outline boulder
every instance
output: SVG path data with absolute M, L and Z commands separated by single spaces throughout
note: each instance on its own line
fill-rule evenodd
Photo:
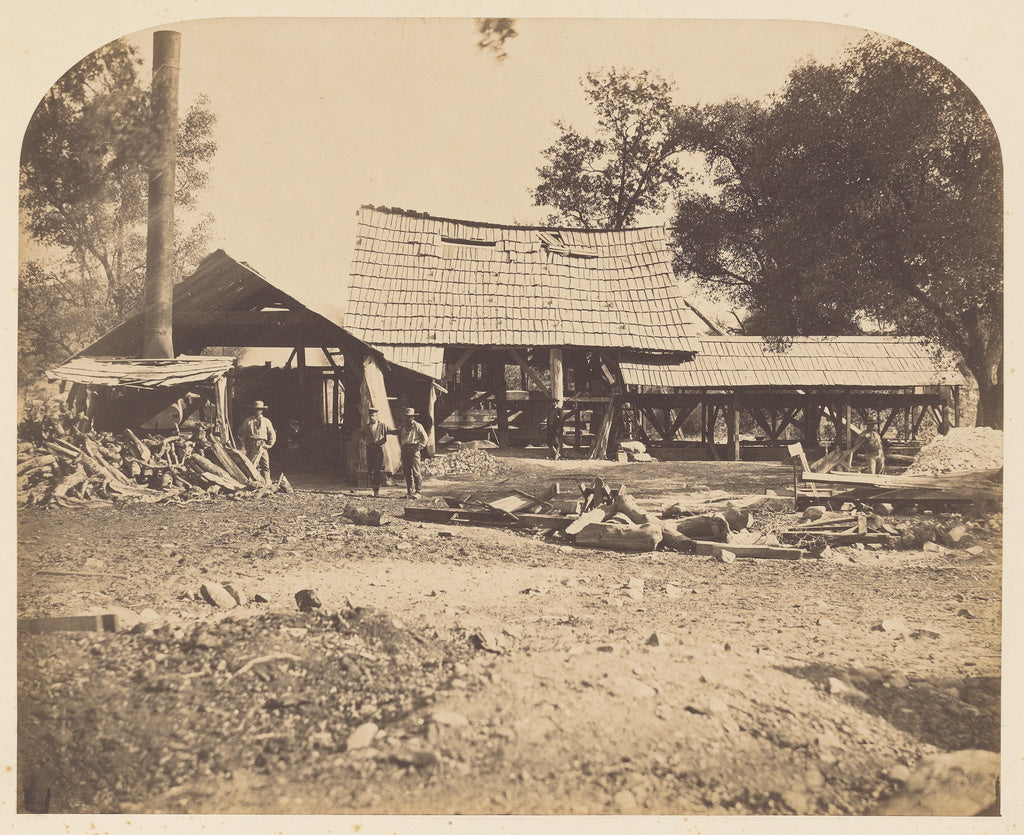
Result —
M 996 810 L 998 800 L 997 789 L 1000 773 L 1000 757 L 997 753 L 975 749 L 936 754 L 924 758 L 896 795 L 876 807 L 871 813 L 875 815 L 952 816 L 972 816 L 991 813 Z

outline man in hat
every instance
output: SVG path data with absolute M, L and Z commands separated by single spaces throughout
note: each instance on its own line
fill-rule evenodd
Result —
M 885 460 L 883 442 L 880 434 L 877 430 L 877 425 L 875 419 L 868 419 L 863 437 L 863 451 L 868 460 L 870 474 L 880 474 L 884 472 L 885 466 Z
M 564 417 L 563 408 L 561 401 L 554 402 L 548 418 L 547 431 L 547 442 L 552 454 L 553 460 L 560 460 L 563 447 Z
M 423 426 L 415 420 L 416 413 L 414 409 L 410 407 L 404 410 L 404 420 L 397 432 L 401 450 L 401 458 L 407 486 L 407 497 L 421 498 L 421 479 L 420 458 L 421 450 L 428 444 L 428 436 Z
M 384 446 L 389 434 L 398 435 L 398 430 L 389 429 L 385 423 L 379 419 L 379 410 L 371 405 L 368 409 L 368 419 L 364 427 L 364 432 L 367 441 L 366 452 L 367 467 L 374 496 L 379 496 L 380 487 L 386 483 L 384 468 Z
M 264 482 L 269 485 L 270 479 L 269 449 L 273 447 L 276 442 L 276 433 L 272 423 L 264 414 L 266 407 L 263 401 L 257 400 L 250 406 L 252 413 L 239 427 L 238 436 L 243 444 L 247 457 L 252 461 Z

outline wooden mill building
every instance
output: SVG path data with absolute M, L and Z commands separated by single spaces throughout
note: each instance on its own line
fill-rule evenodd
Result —
M 606 231 L 500 225 L 448 219 L 399 210 L 364 207 L 359 211 L 355 253 L 350 273 L 346 329 L 396 363 L 441 380 L 444 389 L 436 403 L 413 404 L 447 429 L 472 428 L 483 414 L 494 412 L 494 433 L 501 443 L 522 444 L 539 441 L 552 402 L 564 403 L 572 442 L 583 443 L 584 427 L 596 455 L 603 455 L 620 426 L 624 386 L 619 364 L 628 361 L 686 364 L 696 355 L 696 318 L 680 292 L 662 227 Z

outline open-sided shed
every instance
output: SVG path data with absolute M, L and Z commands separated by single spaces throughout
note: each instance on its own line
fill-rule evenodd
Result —
M 340 324 L 341 312 L 324 315 L 275 285 L 249 265 L 218 249 L 204 259 L 195 272 L 173 288 L 172 327 L 174 356 L 198 357 L 211 349 L 236 349 L 242 347 L 291 348 L 286 373 L 278 369 L 231 369 L 227 375 L 226 424 L 233 427 L 241 420 L 245 403 L 256 397 L 267 402 L 280 430 L 294 423 L 307 460 L 337 461 L 343 449 L 346 469 L 351 473 L 359 471 L 360 453 L 358 434 L 368 397 L 385 398 L 382 374 L 405 391 L 421 392 L 424 400 L 433 383 L 429 375 L 385 359 L 383 355 Z M 53 373 L 66 376 L 87 358 L 138 358 L 143 348 L 143 316 L 140 312 L 113 329 Z M 307 366 L 306 353 L 309 348 L 324 353 L 328 366 Z M 174 387 L 163 386 L 160 395 L 169 402 L 180 394 Z M 212 363 L 226 358 L 208 356 L 199 358 Z
M 692 363 L 623 362 L 621 369 L 639 433 L 652 444 L 667 445 L 676 444 L 682 424 L 700 409 L 701 441 L 712 455 L 740 459 L 740 420 L 745 415 L 758 427 L 769 447 L 781 445 L 785 431 L 791 428 L 809 449 L 817 446 L 822 418 L 832 423 L 837 438 L 849 445 L 852 434 L 870 417 L 878 419 L 881 433 L 898 430 L 905 440 L 915 437 L 923 421 L 930 416 L 943 432 L 952 423 L 959 424 L 959 388 L 965 382 L 952 357 L 923 339 L 880 336 L 836 337 L 794 337 L 770 341 L 761 337 L 709 336 L 699 338 L 699 350 Z M 714 444 L 715 428 L 721 418 L 726 422 L 728 440 L 724 450 Z

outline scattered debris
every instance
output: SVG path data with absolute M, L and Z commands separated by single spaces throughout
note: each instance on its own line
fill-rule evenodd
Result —
M 464 443 L 463 448 L 448 452 L 440 452 L 431 458 L 423 459 L 421 466 L 423 478 L 441 478 L 452 475 L 495 475 L 506 472 L 510 465 L 482 449 L 468 449 Z
M 938 435 L 919 451 L 914 461 L 904 474 L 910 476 L 939 475 L 967 471 L 981 471 L 997 469 L 1003 467 L 1003 431 L 985 427 L 954 427 L 945 435 Z

